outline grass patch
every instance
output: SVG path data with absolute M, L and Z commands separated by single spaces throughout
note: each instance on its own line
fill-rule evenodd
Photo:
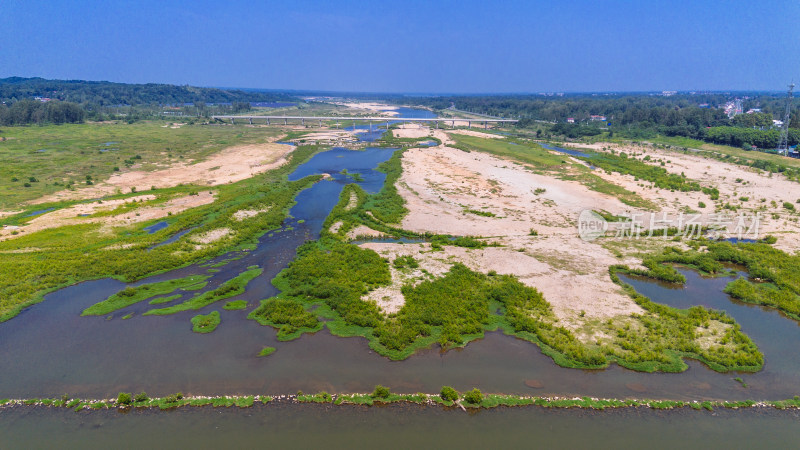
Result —
M 248 305 L 247 301 L 243 300 L 234 300 L 236 301 L 231 301 L 226 303 L 223 307 L 223 309 L 228 310 L 239 310 L 246 309 Z
M 214 331 L 221 322 L 220 313 L 217 311 L 213 311 L 206 315 L 196 315 L 190 320 L 193 326 L 192 331 L 196 333 L 209 333 Z
M 283 341 L 292 340 L 298 338 L 304 333 L 313 333 L 321 329 L 322 325 L 317 319 L 316 315 L 306 310 L 302 303 L 293 300 L 278 298 L 270 298 L 272 299 L 263 300 L 260 306 L 249 314 L 248 317 L 257 321 L 261 324 L 278 328 L 277 339 Z
M 166 315 L 188 310 L 197 310 L 219 301 L 244 293 L 247 284 L 263 272 L 261 268 L 246 270 L 232 279 L 223 283 L 216 289 L 202 293 L 182 303 L 170 307 L 151 310 L 147 311 L 144 315 Z
M 182 294 L 177 294 L 170 296 L 157 298 L 150 301 L 148 304 L 153 305 L 157 305 L 169 303 L 175 300 L 176 300 L 182 296 Z
M 100 302 L 85 309 L 82 313 L 83 316 L 92 315 L 104 315 L 132 305 L 152 297 L 170 293 L 176 290 L 202 282 L 210 277 L 201 275 L 193 275 L 188 277 L 141 285 L 136 287 L 128 287 Z
M 265 347 L 259 352 L 258 356 L 261 357 L 269 356 L 270 355 L 276 351 L 276 348 L 272 347 Z

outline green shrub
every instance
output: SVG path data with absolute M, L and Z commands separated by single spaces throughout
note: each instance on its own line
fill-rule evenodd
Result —
M 121 392 L 118 394 L 117 403 L 118 405 L 123 406 L 129 405 L 132 403 L 133 399 L 131 394 L 129 393 L 125 393 Z
M 399 256 L 394 260 L 393 265 L 394 267 L 399 269 L 406 268 L 418 268 L 419 264 L 413 256 L 409 255 L 405 255 L 403 256 Z
M 137 394 L 136 394 L 134 398 L 134 401 L 138 403 L 143 402 L 145 402 L 149 400 L 149 398 L 145 392 L 141 392 Z
M 448 401 L 455 401 L 459 399 L 459 394 L 456 390 L 449 386 L 443 386 L 440 392 L 440 396 L 443 400 Z
M 464 402 L 471 404 L 476 405 L 480 404 L 483 400 L 483 395 L 481 391 L 476 388 L 471 389 L 473 390 L 467 391 L 464 395 Z
M 371 397 L 374 398 L 386 399 L 390 396 L 390 392 L 389 388 L 386 387 L 381 385 L 376 385 Z

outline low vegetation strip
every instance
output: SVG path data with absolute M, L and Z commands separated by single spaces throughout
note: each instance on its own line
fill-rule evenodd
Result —
M 262 267 L 248 270 L 229 280 L 223 283 L 216 289 L 199 294 L 182 303 L 172 306 L 164 308 L 149 310 L 143 315 L 167 315 L 188 310 L 197 310 L 219 301 L 244 293 L 247 284 L 263 272 Z
M 82 312 L 83 316 L 92 315 L 104 315 L 132 305 L 155 296 L 171 293 L 179 289 L 184 289 L 203 282 L 211 276 L 202 275 L 193 275 L 188 277 L 141 285 L 134 287 L 127 287 L 121 291 L 109 297 L 105 300 L 89 307 Z M 173 299 L 176 297 L 172 296 L 167 299 Z
M 441 394 L 416 393 L 412 394 L 394 394 L 387 390 L 380 396 L 375 393 L 365 394 L 354 393 L 332 394 L 323 391 L 315 394 L 265 395 L 201 396 L 185 396 L 181 393 L 158 398 L 150 398 L 144 393 L 134 395 L 122 393 L 115 399 L 74 399 L 66 395 L 59 398 L 0 399 L 0 409 L 32 407 L 68 408 L 76 411 L 117 409 L 125 411 L 131 408 L 169 410 L 182 407 L 201 407 L 206 406 L 227 408 L 231 407 L 248 408 L 258 404 L 267 405 L 275 403 L 285 404 L 320 403 L 335 405 L 360 405 L 369 406 L 377 404 L 404 403 L 426 405 L 438 405 L 448 408 L 490 409 L 502 406 L 509 407 L 535 407 L 565 409 L 577 408 L 598 410 L 628 408 L 646 408 L 662 410 L 687 409 L 712 411 L 718 408 L 738 409 L 757 408 L 771 408 L 781 410 L 800 410 L 800 397 L 796 396 L 790 399 L 758 401 L 752 400 L 729 401 L 700 399 L 694 400 L 617 399 L 611 398 L 509 395 L 505 394 L 485 394 L 476 388 L 462 394 L 455 392 L 455 397 L 446 397 L 444 388 Z

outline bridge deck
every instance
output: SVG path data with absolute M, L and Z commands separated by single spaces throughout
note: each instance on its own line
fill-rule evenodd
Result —
M 466 121 L 470 122 L 507 123 L 514 123 L 519 120 L 513 119 L 500 119 L 478 118 L 423 118 L 403 117 L 359 116 L 355 117 L 333 116 L 269 116 L 255 115 L 251 116 L 239 115 L 218 115 L 211 118 L 216 119 L 237 119 L 252 120 L 256 119 L 267 120 L 311 120 L 334 121 L 374 121 L 378 122 L 395 121 L 403 121 L 408 122 L 412 121 L 423 122 L 448 122 L 457 121 L 461 122 Z

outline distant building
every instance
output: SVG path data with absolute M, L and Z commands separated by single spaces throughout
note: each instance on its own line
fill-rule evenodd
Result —
M 36 100 L 45 103 L 51 101 L 51 99 L 50 98 L 42 97 L 37 97 L 39 96 L 33 98 Z
M 575 119 L 570 117 L 571 118 L 567 118 L 567 123 L 575 123 Z
M 710 107 L 708 103 L 703 103 L 698 105 L 699 108 L 708 108 Z
M 746 114 L 749 114 L 760 113 L 763 111 L 759 108 L 752 108 L 747 111 L 746 110 Z
M 590 120 L 593 121 L 606 121 L 606 116 L 602 115 L 590 115 Z
M 779 128 L 783 126 L 784 122 L 780 120 L 777 120 L 773 119 L 773 126 Z

